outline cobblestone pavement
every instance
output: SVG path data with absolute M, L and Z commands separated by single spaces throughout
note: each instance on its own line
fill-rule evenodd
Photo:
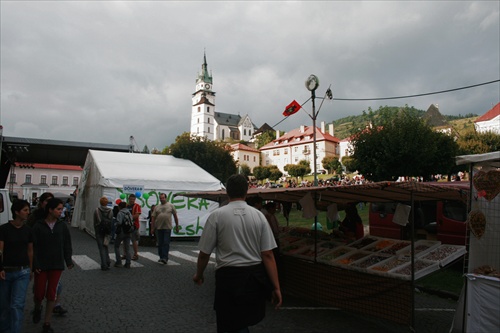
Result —
M 112 267 L 109 271 L 100 271 L 98 250 L 94 239 L 81 230 L 72 228 L 73 249 L 76 266 L 73 270 L 63 271 L 62 282 L 64 287 L 62 304 L 69 311 L 64 317 L 54 316 L 52 320 L 52 326 L 56 333 L 127 332 L 216 332 L 215 314 L 212 308 L 214 289 L 214 280 L 213 263 L 207 268 L 204 286 L 195 286 L 191 279 L 195 271 L 197 251 L 197 241 L 172 241 L 170 261 L 168 265 L 162 265 L 156 262 L 157 256 L 156 248 L 139 246 L 140 259 L 129 269 Z M 319 306 L 285 295 L 283 306 L 278 312 L 269 305 L 266 318 L 259 324 L 251 328 L 251 332 L 319 333 L 324 332 L 360 332 L 387 333 L 410 332 L 409 326 L 403 326 L 379 319 L 326 307 Z M 426 294 L 416 294 L 415 332 L 448 332 L 452 322 L 457 302 Z M 41 332 L 43 320 L 38 324 L 33 324 L 31 314 L 33 308 L 32 295 L 29 291 L 26 304 L 24 332 Z

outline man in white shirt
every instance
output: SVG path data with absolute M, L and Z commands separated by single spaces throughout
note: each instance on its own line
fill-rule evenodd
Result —
M 194 283 L 201 285 L 204 280 L 203 274 L 209 261 L 211 252 L 215 249 L 216 259 L 216 286 L 214 307 L 216 311 L 218 332 L 248 332 L 248 327 L 257 324 L 265 317 L 265 300 L 271 297 L 277 310 L 281 305 L 282 299 L 275 259 L 272 251 L 276 246 L 272 231 L 264 215 L 259 211 L 247 205 L 245 199 L 248 188 L 247 179 L 241 175 L 233 175 L 227 180 L 226 190 L 229 197 L 229 203 L 210 214 L 205 225 L 199 244 L 200 251 L 197 264 L 197 271 L 193 277 Z

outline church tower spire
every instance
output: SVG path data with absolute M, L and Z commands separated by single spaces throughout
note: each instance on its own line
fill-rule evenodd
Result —
M 214 120 L 215 112 L 215 92 L 212 91 L 212 87 L 213 79 L 211 73 L 208 72 L 208 67 L 206 59 L 206 53 L 204 53 L 202 68 L 201 73 L 198 73 L 196 81 L 196 89 L 192 96 L 192 102 L 191 125 L 190 134 L 198 136 L 205 137 L 210 140 L 216 140 L 216 125 Z

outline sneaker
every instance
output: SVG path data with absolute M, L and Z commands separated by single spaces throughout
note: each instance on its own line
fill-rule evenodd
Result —
M 50 324 L 44 324 L 43 327 L 42 333 L 54 333 L 54 331 L 51 327 Z
M 38 309 L 35 308 L 33 311 L 33 323 L 37 324 L 38 323 L 40 322 L 41 318 L 41 314 L 43 307 L 44 306 L 40 306 L 40 308 Z
M 126 268 L 130 268 L 131 267 L 130 263 L 127 263 L 123 266 Z
M 137 261 L 139 259 L 138 255 L 132 255 L 134 256 L 130 259 Z
M 161 259 L 162 263 L 166 265 L 167 264 L 167 260 L 165 259 Z
M 163 260 L 165 259 L 159 259 L 158 262 L 159 263 L 164 265 L 165 264 L 167 263 Z
M 54 314 L 63 315 L 67 313 L 68 311 L 61 306 L 62 305 L 58 305 L 53 308 L 53 312 Z
M 122 268 L 124 266 L 120 263 L 116 263 L 115 262 L 114 267 L 118 268 Z

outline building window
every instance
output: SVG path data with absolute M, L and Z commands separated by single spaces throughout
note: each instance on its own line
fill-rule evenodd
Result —
M 77 177 L 73 177 L 73 186 L 79 185 L 78 184 L 79 178 Z
M 207 122 L 210 123 L 210 118 L 207 118 Z
M 17 183 L 17 175 L 15 173 L 11 173 L 10 175 L 10 179 L 9 182 L 13 184 L 16 183 Z
M 256 157 L 254 155 L 253 159 L 253 162 L 256 162 Z
M 32 176 L 28 174 L 26 175 L 25 176 L 25 183 L 30 184 L 31 184 L 32 178 Z
M 287 155 L 288 154 L 288 150 L 286 147 L 284 150 L 284 154 Z
M 199 108 L 198 106 L 198 112 L 202 111 L 201 110 L 200 106 Z
M 198 117 L 197 122 L 199 125 L 200 120 Z
M 225 131 L 226 130 L 222 129 L 222 140 L 224 140 L 225 136 Z
M 47 176 L 45 175 L 41 175 L 40 180 L 40 184 L 42 184 L 46 185 L 47 183 Z
M 296 145 L 294 148 L 294 152 L 298 152 L 298 148 Z
M 251 135 L 251 130 L 249 130 L 248 135 L 251 136 L 252 134 Z
M 69 185 L 68 182 L 69 180 L 67 176 L 63 176 L 62 180 L 62 184 L 63 186 L 67 186 Z
M 199 133 L 199 126 L 197 129 L 197 133 Z
M 207 107 L 207 113 L 210 113 L 210 107 Z
M 58 177 L 56 176 L 52 176 L 52 180 L 51 185 L 58 185 Z
M 208 133 L 210 133 L 210 127 L 208 127 Z
M 244 134 L 246 137 L 246 129 L 244 129 Z
M 298 162 L 298 158 L 297 155 L 294 159 L 295 162 Z

